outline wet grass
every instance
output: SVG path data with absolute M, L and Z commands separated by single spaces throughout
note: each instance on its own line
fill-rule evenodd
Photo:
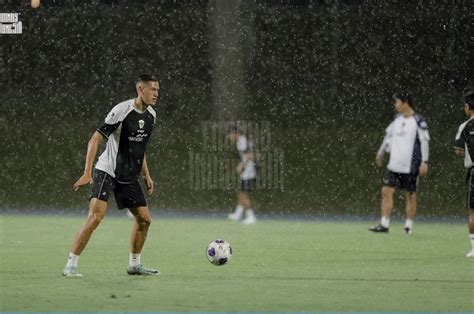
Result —
M 80 260 L 80 270 L 85 277 L 78 279 L 63 278 L 61 274 L 74 234 L 82 223 L 83 217 L 1 215 L 0 231 L 0 311 L 128 311 L 139 312 L 162 311 L 344 311 L 400 312 L 473 311 L 474 262 L 464 257 L 469 247 L 465 225 L 459 224 L 420 223 L 415 225 L 414 234 L 408 237 L 403 234 L 401 225 L 393 225 L 390 234 L 372 234 L 367 231 L 368 223 L 354 222 L 263 220 L 253 227 L 218 219 L 180 219 L 176 218 L 156 219 L 152 226 L 143 254 L 143 260 L 147 266 L 160 268 L 162 275 L 158 277 L 131 277 L 126 274 L 131 221 L 124 217 L 108 217 L 98 229 Z M 235 254 L 230 263 L 222 267 L 213 266 L 205 259 L 205 248 L 208 242 L 219 237 L 227 239 L 232 245 Z

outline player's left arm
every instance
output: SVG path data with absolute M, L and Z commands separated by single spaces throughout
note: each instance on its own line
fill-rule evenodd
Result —
M 418 134 L 420 142 L 421 148 L 421 157 L 422 161 L 420 166 L 419 168 L 419 172 L 420 176 L 426 176 L 428 172 L 429 168 L 428 164 L 429 162 L 429 145 L 430 137 L 427 124 L 426 121 L 422 120 L 418 123 Z
M 237 174 L 241 174 L 244 169 L 245 165 L 245 163 L 243 162 L 238 162 L 240 163 L 236 166 L 236 170 Z
M 145 153 L 142 166 L 142 172 L 143 178 L 145 182 L 147 189 L 149 195 L 151 195 L 153 193 L 154 189 L 154 183 L 150 175 L 147 163 L 147 158 L 146 153 Z
M 465 124 L 462 124 L 458 129 L 458 130 L 455 137 L 454 149 L 456 154 L 461 157 L 464 157 L 465 151 L 465 145 L 467 136 L 465 130 L 464 132 Z

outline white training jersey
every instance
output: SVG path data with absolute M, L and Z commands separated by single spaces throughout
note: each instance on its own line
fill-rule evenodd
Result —
M 256 165 L 255 160 L 253 143 L 247 139 L 244 135 L 240 135 L 236 143 L 236 148 L 239 154 L 240 159 L 244 166 L 243 170 L 240 174 L 240 180 L 248 180 L 256 178 Z
M 467 169 L 473 167 L 473 163 L 472 158 L 474 150 L 474 118 L 471 118 L 460 125 L 456 134 L 455 139 L 455 148 L 459 148 L 464 150 L 464 165 Z
M 134 104 L 135 99 L 130 99 L 115 106 L 109 113 L 105 119 L 104 124 L 96 130 L 107 139 L 106 148 L 100 156 L 95 166 L 96 169 L 104 171 L 120 182 L 126 183 L 136 181 L 140 174 L 145 153 L 145 149 L 154 127 L 156 116 L 154 109 L 150 106 L 143 112 L 139 111 Z
M 393 172 L 407 174 L 418 174 L 418 168 L 422 162 L 428 162 L 429 154 L 429 142 L 430 138 L 427 124 L 421 115 L 415 113 L 413 116 L 406 117 L 400 114 L 396 116 L 392 123 L 387 128 L 384 140 L 377 154 L 382 156 L 384 152 L 390 153 L 390 157 L 387 169 Z

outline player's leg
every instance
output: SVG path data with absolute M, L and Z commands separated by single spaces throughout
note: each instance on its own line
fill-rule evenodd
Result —
M 468 258 L 474 258 L 474 182 L 473 178 L 474 174 L 474 170 L 470 169 L 468 175 L 469 173 L 468 182 L 467 207 L 470 208 L 469 219 L 469 237 L 471 245 L 471 250 L 467 255 Z
M 89 212 L 86 220 L 77 233 L 73 241 L 72 247 L 68 259 L 67 263 L 63 271 L 63 276 L 76 277 L 83 276 L 77 271 L 79 257 L 89 241 L 92 234 L 97 227 L 101 222 L 106 213 L 107 207 L 107 202 L 96 198 L 91 198 L 89 208 Z
M 404 229 L 405 233 L 409 235 L 410 234 L 412 233 L 413 225 L 413 221 L 416 213 L 417 207 L 417 194 L 418 193 L 409 191 L 405 193 L 406 209 L 406 219 Z
M 248 192 L 242 192 L 244 191 L 240 192 L 241 197 L 241 201 L 245 209 L 245 219 L 241 222 L 244 224 L 252 224 L 256 222 L 256 219 L 254 211 L 252 207 L 252 203 Z
M 123 184 L 117 183 L 116 187 L 114 190 L 116 202 L 119 209 L 129 208 L 135 219 L 133 223 L 131 235 L 131 245 L 129 263 L 127 270 L 128 275 L 158 275 L 160 271 L 153 269 L 145 268 L 141 261 L 141 252 L 147 236 L 148 230 L 152 220 L 143 190 L 138 180 L 130 184 Z
M 149 227 L 151 223 L 151 215 L 149 211 L 148 207 L 137 207 L 139 208 L 130 209 L 130 212 L 134 215 L 135 219 L 132 229 L 131 238 L 131 254 L 140 254 L 143 248 L 147 235 Z
M 130 275 L 157 275 L 160 273 L 158 270 L 144 267 L 141 261 L 141 254 L 144 244 L 146 240 L 148 231 L 152 220 L 150 212 L 148 206 L 140 206 L 142 207 L 132 208 L 131 207 L 130 212 L 135 216 L 135 220 L 132 228 L 131 239 L 131 251 L 129 261 L 129 265 L 126 272 Z
M 388 186 L 383 186 L 381 192 L 382 196 L 381 203 L 381 221 L 380 225 L 387 230 L 380 230 L 383 231 L 388 231 L 390 223 L 390 218 L 394 205 L 393 196 L 396 190 L 394 187 Z
M 70 254 L 69 255 L 67 263 L 63 271 L 63 275 L 70 277 L 74 277 L 81 276 L 78 272 L 77 268 L 79 257 L 86 246 L 92 234 L 104 217 L 107 209 L 107 201 L 115 185 L 115 182 L 113 178 L 105 172 L 100 170 L 95 169 L 93 173 L 93 182 L 91 195 L 89 203 L 89 211 L 86 220 L 74 238 Z
M 251 192 L 254 190 L 255 186 L 255 179 L 249 179 L 251 180 L 246 180 L 244 185 L 240 194 L 241 199 L 241 203 L 243 206 L 245 210 L 245 219 L 241 222 L 244 224 L 254 224 L 256 221 L 255 213 L 252 204 L 250 197 Z
M 472 208 L 470 209 L 469 220 L 469 235 L 471 246 L 471 250 L 467 255 L 467 257 L 472 258 L 474 258 L 474 208 Z
M 234 212 L 229 214 L 228 217 L 231 220 L 237 221 L 241 219 L 243 215 L 245 209 L 243 203 L 242 205 L 241 197 L 241 193 L 239 192 L 237 196 L 237 205 Z M 242 189 L 244 182 L 245 181 L 241 181 L 241 189 Z
M 80 229 L 76 235 L 72 247 L 71 252 L 77 255 L 80 255 L 86 246 L 92 234 L 104 218 L 107 208 L 107 202 L 100 200 L 96 198 L 91 198 L 90 203 L 89 212 L 85 222 Z
M 394 206 L 393 200 L 393 196 L 397 188 L 401 187 L 401 174 L 388 171 L 383 180 L 383 185 L 381 191 L 381 219 L 380 224 L 370 227 L 369 230 L 373 232 L 380 232 L 385 233 L 389 231 L 390 219 L 391 212 Z
M 394 206 L 393 196 L 396 190 L 394 187 L 386 186 L 385 185 L 382 189 L 382 194 L 381 209 L 382 217 L 384 217 L 387 219 L 389 219 Z
M 396 190 L 393 186 L 383 185 L 381 192 L 382 197 L 381 198 L 381 222 L 377 225 L 369 228 L 370 231 L 377 232 L 389 232 L 390 218 L 391 212 L 393 208 L 393 196 Z
M 417 193 L 419 179 L 419 175 L 407 174 L 403 174 L 401 178 L 401 188 L 406 190 L 405 196 L 406 208 L 406 219 L 405 223 L 404 230 L 407 235 L 411 234 L 413 230 L 413 223 L 414 219 L 417 209 Z

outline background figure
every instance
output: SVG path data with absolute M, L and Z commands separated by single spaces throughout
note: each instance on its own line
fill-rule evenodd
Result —
M 229 214 L 228 218 L 235 221 L 240 220 L 245 213 L 245 218 L 241 223 L 248 224 L 252 224 L 256 222 L 256 219 L 250 197 L 251 192 L 255 189 L 256 181 L 256 166 L 254 144 L 250 141 L 247 138 L 237 127 L 231 127 L 229 130 L 228 137 L 232 144 L 234 144 L 239 155 L 240 161 L 236 168 L 236 170 L 240 177 L 241 183 L 241 189 L 238 193 L 237 205 L 234 213 Z
M 138 97 L 120 103 L 113 108 L 107 116 L 103 125 L 96 130 L 89 142 L 86 157 L 84 173 L 74 185 L 75 192 L 82 186 L 92 183 L 92 193 L 90 198 L 89 213 L 85 222 L 76 235 L 74 239 L 67 263 L 63 270 L 63 275 L 69 277 L 79 277 L 83 276 L 78 272 L 78 264 L 79 256 L 85 248 L 92 234 L 104 218 L 107 208 L 109 195 L 113 192 L 119 209 L 128 208 L 135 217 L 131 238 L 131 247 L 129 263 L 127 271 L 128 275 L 157 275 L 160 271 L 144 267 L 141 262 L 141 254 L 151 221 L 151 216 L 139 178 L 142 173 L 150 196 L 153 191 L 153 181 L 149 173 L 145 152 L 147 144 L 151 136 L 156 118 L 156 114 L 153 108 L 158 98 L 159 88 L 158 80 L 153 76 L 145 74 L 139 77 L 136 83 L 136 89 Z M 93 165 L 99 147 L 105 138 L 107 141 L 105 150 L 100 156 L 93 170 Z
M 398 114 L 394 120 L 386 130 L 386 135 L 376 157 L 376 164 L 379 168 L 383 166 L 383 159 L 385 152 L 390 153 L 390 158 L 387 166 L 388 172 L 383 180 L 381 210 L 381 223 L 368 229 L 373 232 L 389 232 L 390 216 L 393 207 L 393 195 L 396 189 L 405 190 L 406 210 L 406 220 L 404 230 L 406 234 L 411 234 L 413 229 L 413 221 L 416 211 L 417 205 L 416 192 L 418 187 L 419 175 L 424 176 L 428 173 L 429 143 L 429 136 L 427 124 L 423 117 L 413 111 L 413 103 L 411 95 L 407 93 L 393 94 L 394 103 L 394 107 Z
M 459 126 L 455 139 L 455 151 L 457 155 L 464 157 L 464 165 L 467 170 L 468 168 L 466 179 L 467 177 L 467 184 L 468 190 L 466 199 L 467 203 L 467 208 L 469 208 L 469 237 L 471 245 L 471 250 L 467 255 L 468 258 L 474 258 L 474 194 L 473 165 L 472 156 L 474 156 L 474 101 L 474 92 L 468 92 L 464 98 L 464 110 L 469 119 Z

